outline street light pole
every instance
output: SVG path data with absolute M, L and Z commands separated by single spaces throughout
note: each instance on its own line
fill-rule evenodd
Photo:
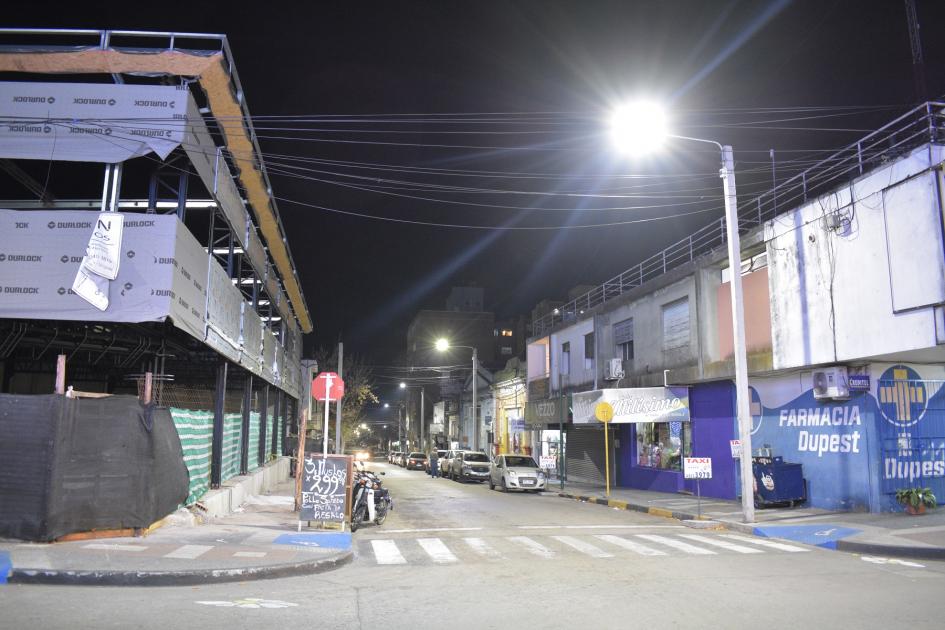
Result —
M 726 145 L 721 148 L 722 156 L 722 166 L 720 173 L 723 183 L 725 206 L 729 264 L 731 275 L 731 298 L 733 317 L 733 344 L 735 368 L 736 400 L 736 414 L 742 450 L 740 460 L 743 520 L 748 523 L 755 522 L 751 438 L 751 426 L 747 366 L 747 353 L 745 337 L 743 291 L 741 273 L 741 253 L 737 211 L 737 201 L 732 146 Z
M 657 148 L 666 137 L 712 144 L 720 149 L 722 165 L 720 172 L 723 185 L 729 265 L 731 273 L 731 295 L 736 398 L 736 416 L 741 447 L 740 466 L 743 521 L 750 523 L 755 521 L 753 481 L 750 414 L 742 280 L 741 275 L 741 253 L 737 209 L 734 163 L 732 147 L 712 140 L 676 135 L 668 133 L 664 114 L 659 108 L 649 103 L 636 103 L 616 111 L 611 122 L 614 137 L 626 150 L 647 151 Z
M 421 386 L 420 415 L 419 423 L 420 425 L 420 443 L 419 447 L 421 451 L 425 451 L 426 448 L 424 431 L 425 417 L 425 389 Z
M 473 347 L 472 362 L 472 366 L 473 370 L 472 375 L 472 395 L 474 442 L 474 450 L 479 451 L 479 438 L 480 431 L 478 407 L 478 357 L 477 348 Z

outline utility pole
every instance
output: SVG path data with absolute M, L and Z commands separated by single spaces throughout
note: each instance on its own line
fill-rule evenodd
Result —
M 914 0 L 905 0 L 905 7 L 910 40 L 912 57 L 915 89 L 917 102 L 925 102 L 927 98 L 925 79 L 924 63 L 921 42 L 919 31 L 920 27 L 917 17 Z
M 420 413 L 420 450 L 424 452 L 426 448 L 425 439 L 425 430 L 424 426 L 425 420 L 425 394 L 424 387 L 421 385 Z
M 335 439 L 336 453 L 340 454 L 344 452 L 343 436 L 341 427 L 342 409 L 342 401 L 340 398 L 336 404 L 335 433 Z M 343 379 L 343 343 L 339 341 L 338 348 L 338 376 Z
M 729 263 L 731 274 L 731 298 L 733 318 L 733 339 L 736 393 L 736 417 L 742 448 L 740 460 L 742 506 L 744 522 L 751 523 L 755 521 L 753 483 L 751 427 L 744 318 L 743 293 L 741 273 L 741 254 L 737 210 L 737 202 L 733 154 L 731 146 L 726 145 L 721 148 L 722 166 L 720 173 L 723 183 L 725 203 Z
M 478 355 L 477 348 L 473 348 L 472 362 L 473 368 L 472 395 L 474 442 L 474 450 L 479 451 L 479 435 L 480 431 L 478 407 Z

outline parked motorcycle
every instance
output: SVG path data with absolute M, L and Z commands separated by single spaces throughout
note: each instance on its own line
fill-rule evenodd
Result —
M 372 522 L 379 526 L 385 521 L 389 511 L 393 509 L 393 501 L 387 489 L 382 487 L 382 482 L 375 473 L 363 469 L 355 471 L 352 502 L 351 532 L 355 532 L 361 525 Z

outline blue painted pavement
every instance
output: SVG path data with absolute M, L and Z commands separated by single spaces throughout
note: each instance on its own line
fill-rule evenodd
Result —
M 309 532 L 307 533 L 283 534 L 275 539 L 274 544 L 280 544 L 296 546 L 324 548 L 347 549 L 351 547 L 351 533 L 325 532 Z
M 850 528 L 833 526 L 829 524 L 821 524 L 817 525 L 789 525 L 756 527 L 753 532 L 760 536 L 785 539 L 829 549 L 836 549 L 838 540 L 860 533 L 862 530 Z
M 12 571 L 12 562 L 8 552 L 0 552 L 0 584 L 6 584 L 8 577 Z

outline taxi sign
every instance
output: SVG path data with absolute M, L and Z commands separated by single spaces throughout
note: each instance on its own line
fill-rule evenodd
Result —
M 607 402 L 600 402 L 595 407 L 595 418 L 601 422 L 608 423 L 614 418 L 614 410 L 612 405 Z

